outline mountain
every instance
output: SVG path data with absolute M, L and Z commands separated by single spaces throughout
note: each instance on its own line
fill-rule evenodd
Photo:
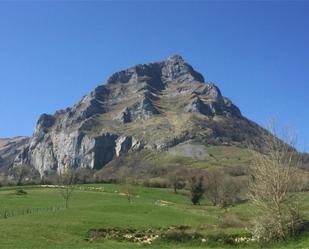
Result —
M 24 164 L 32 166 L 40 172 L 41 176 L 61 170 L 65 167 L 102 169 L 107 165 L 111 165 L 121 158 L 141 155 L 147 151 L 154 152 L 166 151 L 182 144 L 195 143 L 213 145 L 235 146 L 240 148 L 251 144 L 263 146 L 263 129 L 253 122 L 243 117 L 238 107 L 230 100 L 222 95 L 218 87 L 212 83 L 205 81 L 203 76 L 194 70 L 192 66 L 185 62 L 181 56 L 176 55 L 168 58 L 164 61 L 154 63 L 137 65 L 126 70 L 115 73 L 108 79 L 106 83 L 97 87 L 89 94 L 84 97 L 73 107 L 58 111 L 54 115 L 42 114 L 36 125 L 35 131 L 28 144 L 15 160 L 14 165 Z

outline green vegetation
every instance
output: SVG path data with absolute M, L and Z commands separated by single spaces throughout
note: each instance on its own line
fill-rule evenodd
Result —
M 126 175 L 131 175 L 137 178 L 146 180 L 151 179 L 150 184 L 145 184 L 145 186 L 160 186 L 164 187 L 169 186 L 170 182 L 168 178 L 168 174 L 172 174 L 180 170 L 189 171 L 198 169 L 203 170 L 209 170 L 221 168 L 228 172 L 227 173 L 236 176 L 240 176 L 244 175 L 244 171 L 250 163 L 252 156 L 249 150 L 244 148 L 233 146 L 207 146 L 201 143 L 193 141 L 189 141 L 178 145 L 168 150 L 158 151 L 160 150 L 149 150 L 145 149 L 134 153 L 129 153 L 124 157 L 120 157 L 115 159 L 102 168 L 103 169 L 96 174 L 99 179 L 106 181 L 117 179 L 122 175 L 122 171 L 126 171 Z M 156 182 L 156 184 L 151 184 L 151 182 Z
M 205 243 L 200 241 L 176 242 L 171 239 L 179 236 L 178 231 L 168 231 L 165 240 L 156 240 L 150 245 L 142 245 L 133 242 L 102 239 L 87 241 L 87 234 L 94 229 L 110 229 L 115 228 L 128 229 L 161 229 L 173 226 L 188 225 L 193 232 L 197 232 L 205 236 L 210 236 L 224 238 L 225 234 L 246 235 L 250 226 L 250 219 L 258 215 L 249 203 L 239 204 L 226 210 L 215 207 L 206 199 L 201 200 L 201 205 L 193 206 L 186 191 L 181 190 L 175 195 L 173 189 L 159 189 L 139 187 L 134 187 L 134 200 L 129 204 L 122 185 L 106 184 L 92 184 L 88 185 L 78 185 L 72 196 L 69 209 L 63 208 L 63 200 L 60 195 L 59 189 L 35 186 L 24 186 L 27 195 L 16 195 L 16 187 L 2 187 L 0 193 L 0 242 L 2 248 L 26 249 L 53 248 L 60 249 L 72 248 L 76 249 L 97 248 L 157 248 L 251 248 L 258 247 L 253 243 L 235 246 L 212 241 Z M 309 237 L 303 236 L 297 240 L 275 245 L 271 248 L 309 248 Z M 309 211 L 309 196 L 307 192 L 302 194 Z

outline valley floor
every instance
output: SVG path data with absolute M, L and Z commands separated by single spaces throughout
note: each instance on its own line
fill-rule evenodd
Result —
M 110 248 L 114 249 L 137 248 L 169 248 L 173 249 L 190 248 L 256 248 L 256 244 L 236 245 L 211 244 L 198 242 L 184 243 L 157 240 L 150 245 L 143 245 L 131 242 L 119 242 L 112 240 L 100 240 L 87 241 L 87 234 L 90 229 L 109 228 L 128 228 L 145 229 L 150 227 L 159 228 L 181 225 L 187 225 L 203 234 L 235 233 L 244 234 L 249 231 L 245 224 L 250 225 L 249 219 L 257 214 L 248 203 L 240 204 L 231 208 L 227 211 L 231 216 L 236 217 L 242 222 L 242 226 L 222 226 L 223 217 L 227 215 L 224 210 L 212 206 L 205 199 L 200 206 L 192 206 L 187 195 L 183 193 L 175 194 L 169 189 L 161 189 L 134 187 L 134 201 L 130 204 L 123 192 L 125 186 L 109 184 L 78 185 L 69 204 L 69 209 L 63 209 L 63 200 L 57 188 L 30 186 L 22 188 L 28 193 L 24 195 L 16 195 L 16 187 L 1 187 L 0 192 L 0 242 L 1 248 L 10 249 L 52 249 L 88 249 Z M 304 248 L 309 249 L 309 235 L 295 241 L 273 246 L 272 248 Z M 309 210 L 309 193 L 305 193 L 304 196 Z

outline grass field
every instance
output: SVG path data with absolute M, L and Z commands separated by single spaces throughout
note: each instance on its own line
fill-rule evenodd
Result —
M 190 243 L 175 243 L 157 240 L 150 245 L 142 245 L 130 242 L 119 242 L 111 240 L 98 240 L 90 242 L 86 241 L 87 232 L 92 229 L 116 227 L 141 229 L 150 227 L 159 228 L 183 224 L 189 225 L 203 234 L 224 232 L 241 234 L 247 232 L 245 227 L 231 228 L 218 228 L 224 214 L 224 210 L 211 206 L 205 199 L 201 206 L 192 206 L 184 193 L 174 194 L 172 190 L 137 187 L 134 190 L 135 197 L 131 205 L 122 193 L 124 186 L 109 184 L 97 184 L 93 185 L 82 185 L 73 193 L 69 209 L 63 209 L 63 201 L 57 188 L 24 187 L 28 194 L 24 195 L 15 195 L 15 188 L 1 188 L 0 195 L 0 212 L 1 216 L 0 241 L 1 248 L 23 248 L 27 249 L 52 248 L 72 248 L 76 249 L 89 248 L 120 248 L 199 248 L 254 248 L 258 246 L 254 244 L 239 246 L 231 246 L 216 244 Z M 228 213 L 232 214 L 245 221 L 257 214 L 248 203 L 243 203 L 229 209 Z M 298 240 L 274 246 L 271 248 L 309 248 L 309 237 L 304 236 Z M 309 204 L 309 197 L 307 193 L 304 197 Z M 6 211 L 8 218 L 2 217 Z

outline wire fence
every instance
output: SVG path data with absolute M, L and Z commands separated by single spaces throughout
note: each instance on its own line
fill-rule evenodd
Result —
M 53 207 L 49 207 L 31 208 L 11 209 L 6 209 L 0 210 L 0 219 L 5 219 L 16 216 L 29 215 L 46 213 L 47 212 L 56 212 L 62 210 L 66 209 L 65 208 L 60 206 L 51 206 Z

